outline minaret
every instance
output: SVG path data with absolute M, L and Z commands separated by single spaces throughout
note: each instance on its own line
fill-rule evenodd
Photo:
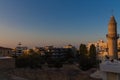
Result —
M 112 59 L 118 59 L 117 48 L 117 40 L 119 37 L 117 33 L 117 23 L 114 17 L 115 16 L 111 16 L 108 26 L 108 34 L 106 35 L 108 43 L 108 56 Z

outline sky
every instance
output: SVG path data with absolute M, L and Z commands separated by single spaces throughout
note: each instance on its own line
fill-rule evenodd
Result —
M 0 46 L 11 47 L 16 47 L 19 42 L 20 42 L 25 46 L 31 47 L 38 46 L 43 46 L 52 45 L 61 47 L 62 46 L 69 44 L 76 46 L 80 45 L 82 43 L 95 42 L 101 39 L 105 41 L 106 41 L 106 37 L 108 25 L 109 20 L 111 15 L 114 15 L 117 22 L 118 29 L 118 33 L 120 33 L 120 7 L 119 9 L 120 0 L 0 0 Z

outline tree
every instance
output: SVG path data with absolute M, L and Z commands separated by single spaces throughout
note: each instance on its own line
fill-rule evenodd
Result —
M 87 53 L 87 48 L 85 44 L 81 44 L 79 48 L 79 54 L 82 55 L 87 55 L 88 51 Z
M 91 64 L 91 66 L 95 66 L 97 63 L 97 58 L 96 49 L 95 45 L 92 44 L 90 47 L 89 52 L 89 56 Z
M 68 61 L 68 63 L 72 64 L 74 61 L 74 53 L 71 48 L 68 48 L 65 55 L 66 61 Z
M 79 50 L 79 55 L 80 53 L 79 58 L 79 67 L 83 70 L 87 70 L 91 68 L 91 67 L 88 56 L 87 54 L 88 54 L 87 48 L 85 44 L 81 44 Z
M 42 65 L 44 61 L 43 57 L 39 54 L 31 52 L 33 53 L 31 54 L 22 54 L 22 55 L 17 57 L 16 60 L 15 66 L 18 68 L 28 67 L 33 68 L 42 68 Z

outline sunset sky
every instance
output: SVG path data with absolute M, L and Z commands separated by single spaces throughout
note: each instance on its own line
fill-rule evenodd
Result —
M 108 23 L 111 15 L 113 14 L 115 17 L 118 24 L 118 33 L 120 33 L 120 0 L 0 0 L 0 46 L 11 47 L 16 47 L 18 43 L 19 42 L 20 42 L 25 46 L 31 47 L 38 46 L 52 45 L 59 46 L 63 46 L 69 44 L 71 44 L 75 46 L 79 45 L 80 43 L 95 42 L 100 39 L 106 40 L 105 34 L 106 35 L 107 33 Z

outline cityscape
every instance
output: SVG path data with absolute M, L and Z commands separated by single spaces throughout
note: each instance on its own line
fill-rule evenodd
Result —
M 1 34 L 0 45 L 0 80 L 120 80 L 120 41 L 119 37 L 120 29 L 120 16 L 119 5 L 120 1 L 116 0 L 117 1 L 100 0 L 102 1 L 91 0 L 93 1 L 85 0 L 56 0 L 23 0 L 25 1 L 17 0 L 0 0 L 0 30 Z

